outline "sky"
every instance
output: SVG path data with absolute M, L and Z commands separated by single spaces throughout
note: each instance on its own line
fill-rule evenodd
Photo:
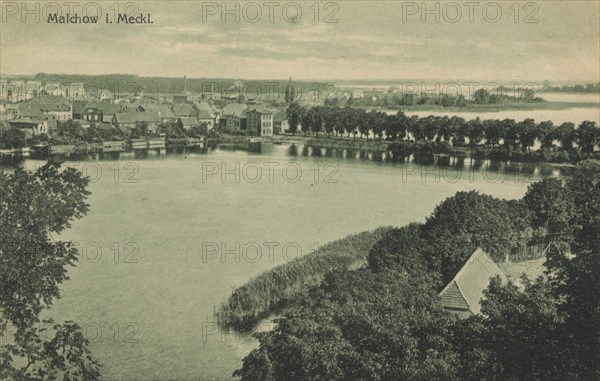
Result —
M 0 0 L 0 74 L 70 73 L 77 74 L 99 74 L 124 73 L 145 76 L 258 79 L 373 80 L 434 79 L 541 81 L 600 81 L 600 1 L 590 1 L 474 2 L 338 1 L 271 1 L 217 2 L 205 1 L 154 1 L 118 2 L 118 11 L 114 1 L 95 1 L 83 11 L 83 2 L 74 2 L 72 11 L 80 16 L 100 14 L 98 24 L 59 24 L 46 22 L 47 13 L 68 14 L 68 2 L 27 2 L 28 15 L 21 1 Z M 114 13 L 150 14 L 151 24 L 106 23 L 106 15 L 113 21 Z

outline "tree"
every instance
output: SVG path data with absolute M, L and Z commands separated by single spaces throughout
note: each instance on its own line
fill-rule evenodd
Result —
M 0 132 L 0 145 L 5 146 L 3 147 L 9 149 L 16 148 L 22 148 L 27 145 L 25 132 L 18 128 L 11 127 L 4 129 Z
M 469 144 L 471 147 L 475 147 L 480 144 L 485 135 L 484 127 L 479 118 L 474 119 L 476 120 L 471 120 L 467 122 L 468 126 L 467 128 L 469 140 Z
M 310 130 L 317 136 L 322 129 L 323 127 L 323 117 L 324 111 L 323 107 L 319 106 L 316 106 L 311 108 L 308 112 L 312 114 L 311 119 Z
M 439 269 L 442 274 L 443 284 L 447 283 L 456 273 L 470 255 L 479 247 L 485 251 L 496 261 L 505 259 L 505 255 L 525 247 L 532 235 L 532 230 L 530 226 L 530 213 L 522 202 L 499 200 L 490 196 L 472 192 L 459 192 L 438 205 L 423 227 L 423 239 L 435 242 L 427 256 L 427 260 L 431 267 Z
M 89 209 L 84 199 L 90 194 L 86 189 L 89 181 L 73 168 L 61 169 L 58 162 L 50 161 L 32 174 L 18 167 L 13 173 L 0 172 L 0 225 L 0 321 L 0 336 L 7 335 L 8 324 L 14 327 L 11 343 L 0 345 L 0 379 L 51 380 L 59 378 L 67 380 L 95 380 L 99 378 L 99 365 L 90 355 L 87 340 L 76 323 L 54 324 L 49 331 L 55 335 L 49 340 L 44 339 L 45 333 L 39 323 L 52 324 L 51 320 L 40 321 L 40 313 L 52 304 L 53 300 L 59 297 L 59 285 L 67 279 L 67 266 L 74 265 L 77 259 L 77 250 L 74 243 L 51 239 L 51 235 L 58 234 L 70 226 L 70 222 L 85 215 Z
M 558 127 L 558 137 L 560 141 L 562 148 L 568 151 L 573 150 L 573 144 L 577 139 L 577 133 L 575 129 L 575 125 L 573 123 L 565 122 Z
M 461 94 L 459 94 L 456 100 L 455 106 L 462 108 L 467 106 L 468 103 L 465 97 Z
M 302 111 L 300 120 L 302 127 L 302 131 L 305 137 L 308 132 L 309 132 L 314 121 L 315 115 L 313 108 L 309 109 L 307 109 Z
M 344 107 L 342 115 L 343 115 L 342 122 L 343 127 L 349 137 L 351 133 L 356 135 L 356 126 L 357 122 L 356 113 L 355 109 L 353 109 L 349 107 Z
M 338 109 L 333 107 L 326 107 L 322 109 L 323 120 L 325 131 L 328 137 L 333 133 L 336 127 L 337 118 L 336 115 Z
M 512 283 L 502 284 L 497 276 L 492 279 L 482 301 L 482 315 L 456 322 L 455 338 L 461 358 L 460 372 L 462 379 L 473 380 L 578 379 L 569 373 L 564 357 L 567 353 L 562 345 L 562 325 L 565 316 L 560 310 L 560 301 L 549 284 L 541 278 L 532 283 L 524 277 L 525 291 L 521 291 Z
M 131 130 L 130 135 L 133 137 L 139 138 L 143 138 L 147 137 L 149 131 L 148 127 L 148 123 L 144 122 L 136 122 L 135 127 Z
M 312 291 L 280 319 L 274 331 L 259 336 L 260 346 L 258 351 L 245 358 L 240 375 L 249 375 L 241 380 L 261 381 L 269 378 L 250 378 L 258 374 L 263 375 L 268 372 L 255 371 L 269 368 L 266 364 L 272 364 L 273 378 L 278 380 L 364 380 L 426 379 L 430 380 L 453 379 L 458 356 L 453 352 L 449 334 L 452 320 L 442 309 L 437 300 L 437 295 L 430 279 L 426 275 L 403 276 L 390 271 L 378 274 L 363 269 L 351 272 L 335 272 L 327 275 L 322 285 Z
M 504 145 L 510 148 L 516 148 L 519 141 L 519 132 L 518 127 L 514 119 L 504 119 L 501 123 L 503 124 L 505 133 L 504 138 Z
M 302 117 L 303 109 L 295 101 L 288 106 L 286 110 L 286 117 L 288 121 L 289 127 L 289 131 L 294 135 L 298 131 L 298 127 L 300 123 Z
M 450 118 L 450 133 L 452 138 L 453 144 L 460 146 L 465 143 L 465 136 L 463 132 L 462 126 L 465 124 L 465 120 L 460 117 L 454 116 Z
M 384 133 L 386 120 L 387 116 L 384 112 L 376 111 L 372 110 L 369 114 L 369 121 L 370 127 L 374 135 L 380 139 L 382 139 Z
M 523 150 L 527 150 L 534 145 L 536 139 L 540 137 L 539 131 L 533 119 L 528 118 L 521 122 L 517 125 L 519 140 L 521 144 Z
M 424 255 L 428 242 L 421 237 L 421 225 L 416 223 L 400 228 L 394 229 L 387 233 L 372 248 L 369 253 L 368 262 L 370 269 L 375 272 L 394 271 L 411 274 L 424 272 L 427 268 Z
M 587 121 L 583 121 L 579 126 L 577 130 L 577 140 L 581 149 L 583 153 L 593 153 L 595 145 L 598 144 L 599 139 L 600 135 L 600 130 L 598 126 L 595 122 Z
M 551 121 L 543 121 L 538 126 L 539 135 L 540 133 L 541 147 L 543 149 L 551 149 L 554 145 L 554 141 L 556 138 L 556 129 L 554 125 Z
M 474 102 L 478 104 L 489 104 L 490 102 L 490 97 L 489 92 L 485 89 L 482 88 L 475 91 L 473 97 Z
M 368 113 L 363 109 L 356 109 L 354 112 L 356 124 L 361 137 L 366 136 L 368 137 L 369 132 L 370 128 L 370 119 Z
M 69 140 L 75 140 L 83 136 L 83 130 L 79 122 L 72 120 L 65 121 L 61 121 L 57 122 L 57 136 Z
M 526 194 L 524 197 L 524 202 L 532 213 L 532 222 L 534 227 L 546 229 L 550 240 L 556 239 L 570 243 L 576 209 L 572 194 L 568 188 L 564 186 L 561 180 L 554 178 L 546 178 L 529 186 Z
M 504 128 L 504 124 L 497 120 L 487 120 L 483 122 L 483 126 L 486 142 L 489 145 L 497 145 L 500 143 L 500 139 L 503 137 L 505 133 Z
M 190 137 L 203 137 L 207 136 L 208 132 L 208 126 L 206 122 L 204 122 L 199 125 L 196 125 L 191 128 L 188 133 Z
M 568 312 L 567 327 L 572 334 L 575 365 L 581 375 L 581 379 L 598 379 L 600 375 L 600 300 L 598 296 L 600 292 L 600 182 L 598 178 L 600 171 L 600 163 L 592 161 L 584 161 L 579 163 L 574 174 L 570 177 L 567 183 L 573 196 L 577 211 L 572 249 L 575 254 L 574 258 L 567 262 L 562 262 L 565 267 L 559 270 L 565 274 L 566 281 L 562 291 L 566 298 L 566 308 Z

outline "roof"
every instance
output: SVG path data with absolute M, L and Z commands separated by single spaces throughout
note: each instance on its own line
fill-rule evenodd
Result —
M 107 102 L 97 101 L 99 102 L 88 102 L 84 107 L 82 111 L 84 111 L 87 109 L 96 109 L 100 110 L 104 114 L 115 114 L 121 111 L 121 106 Z
M 129 124 L 139 122 L 155 123 L 162 122 L 162 120 L 157 112 L 147 112 L 130 111 L 117 113 L 115 115 L 116 122 L 120 124 Z
M 483 292 L 488 286 L 491 278 L 497 275 L 505 282 L 506 276 L 502 271 L 489 257 L 482 249 L 478 248 L 469 258 L 450 283 L 440 292 L 441 302 L 443 307 L 451 310 L 467 310 L 474 314 L 479 314 L 481 309 L 480 301 L 484 298 Z
M 192 116 L 196 114 L 196 110 L 190 105 L 188 104 L 175 104 L 172 109 L 173 113 L 178 116 Z
M 43 116 L 43 113 L 41 109 L 39 104 L 35 103 L 19 103 L 18 107 L 18 111 L 21 116 L 26 117 L 39 117 Z
M 87 102 L 83 100 L 75 100 L 72 105 L 74 114 L 80 114 L 85 108 L 88 102 Z
M 144 106 L 147 111 L 153 111 L 158 112 L 161 117 L 166 118 L 171 117 L 175 117 L 175 115 L 171 109 L 171 107 L 169 104 L 149 103 L 148 103 L 144 105 Z
M 202 123 L 200 122 L 199 122 L 198 118 L 194 117 L 180 117 L 178 118 L 184 126 L 189 125 L 199 125 Z
M 200 110 L 198 113 L 198 115 L 197 119 L 203 120 L 210 119 L 212 120 L 213 118 L 213 116 L 204 110 Z
M 228 104 L 223 108 L 222 113 L 225 116 L 230 116 L 243 117 L 245 111 L 247 107 L 246 105 L 237 103 L 231 103 L 229 104 Z
M 63 103 L 58 102 L 56 103 L 52 102 L 54 103 L 44 103 L 40 104 L 40 107 L 43 112 L 69 112 L 71 111 L 70 106 L 67 105 Z
M 209 113 L 210 115 L 213 111 L 213 109 L 209 103 L 205 101 L 198 103 L 196 103 L 196 107 L 197 109 L 202 111 L 203 110 Z
M 248 111 L 248 113 L 253 112 L 254 112 L 265 115 L 270 115 L 274 114 L 273 112 L 265 109 L 259 108 L 254 108 L 254 109 Z
M 276 123 L 280 123 L 284 122 L 287 118 L 285 112 L 281 111 L 279 111 L 274 114 L 273 121 Z
M 43 123 L 48 121 L 45 119 L 12 119 L 14 120 L 9 120 L 8 123 L 12 125 L 36 125 L 36 126 Z

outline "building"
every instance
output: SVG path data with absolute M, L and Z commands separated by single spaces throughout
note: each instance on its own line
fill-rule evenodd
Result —
M 246 129 L 246 119 L 245 114 L 247 106 L 243 104 L 235 103 L 230 103 L 225 106 L 221 112 L 219 123 L 222 127 L 230 131 L 237 131 Z
M 211 130 L 214 126 L 214 120 L 215 120 L 213 116 L 204 110 L 200 110 L 197 117 L 198 121 L 202 124 L 202 123 L 206 123 L 207 127 L 207 130 Z
M 220 125 L 228 131 L 239 131 L 247 129 L 247 120 L 245 116 L 241 116 L 231 115 L 226 116 L 222 115 L 220 121 Z
M 286 115 L 284 111 L 280 111 L 275 114 L 274 113 L 273 122 L 273 130 L 274 134 L 280 134 L 286 132 L 289 128 L 289 126 Z
M 268 111 L 253 109 L 246 113 L 246 119 L 247 130 L 252 134 L 259 136 L 273 136 L 273 113 Z
M 20 118 L 40 118 L 44 117 L 48 119 L 63 121 L 71 119 L 72 115 L 70 106 L 60 102 L 43 103 L 32 102 L 28 103 L 20 103 L 18 106 L 19 114 Z
M 118 128 L 122 131 L 127 131 L 134 128 L 139 124 L 145 124 L 150 131 L 155 131 L 160 123 L 162 123 L 162 119 L 157 112 L 150 112 L 130 111 L 122 112 L 116 113 L 113 117 L 112 121 L 112 125 Z
M 499 275 L 503 282 L 508 278 L 496 264 L 482 249 L 478 248 L 469 258 L 458 272 L 452 281 L 448 283 L 444 289 L 439 294 L 442 306 L 447 311 L 457 314 L 459 318 L 466 318 L 480 313 L 481 307 L 480 303 L 484 296 L 483 292 L 488 286 L 491 278 Z
M 100 101 L 108 100 L 112 100 L 114 97 L 114 95 L 110 90 L 106 89 L 102 89 L 101 91 L 100 89 L 99 97 Z
M 83 83 L 82 82 L 78 82 L 76 83 L 72 83 L 68 85 L 67 84 L 66 90 L 64 95 L 70 99 L 71 100 L 75 100 L 76 98 L 85 97 L 85 88 Z
M 4 113 L 7 119 L 11 119 L 18 118 L 19 116 L 19 111 L 18 104 L 11 103 L 8 103 L 4 104 Z
M 195 117 L 180 117 L 176 120 L 179 125 L 179 126 L 186 130 L 189 130 L 195 127 L 199 127 L 203 124 Z
M 65 90 L 65 89 L 60 83 L 56 82 L 49 82 L 44 86 L 44 90 L 47 95 L 54 96 L 64 96 L 66 91 Z
M 355 99 L 362 99 L 364 96 L 364 91 L 359 89 L 354 89 L 352 92 L 352 98 Z
M 162 103 L 148 103 L 144 104 L 146 111 L 153 112 L 157 112 L 162 119 L 163 123 L 174 123 L 178 121 L 178 118 L 173 112 L 170 105 Z
M 197 110 L 194 109 L 192 105 L 188 104 L 173 104 L 172 109 L 173 113 L 178 117 L 188 117 L 197 116 L 198 114 Z
M 18 104 L 18 117 L 24 119 L 31 119 L 42 118 L 44 115 L 39 104 L 37 103 L 31 103 L 23 102 Z
M 119 113 L 121 110 L 121 106 L 113 104 L 108 102 L 101 102 L 89 102 L 85 105 L 81 111 L 80 115 L 80 119 L 86 120 L 90 122 L 105 123 L 111 123 L 115 114 Z
M 30 119 L 18 119 L 10 120 L 9 123 L 10 127 L 18 128 L 25 131 L 27 137 L 43 134 L 49 134 L 49 123 L 48 119 L 42 118 L 32 118 Z
M 71 119 L 72 115 L 71 106 L 61 102 L 54 102 L 50 103 L 44 103 L 40 104 L 41 112 L 50 119 L 53 119 L 59 121 L 65 121 Z

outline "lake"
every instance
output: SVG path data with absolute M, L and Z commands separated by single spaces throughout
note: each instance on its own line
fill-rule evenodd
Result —
M 299 149 L 297 156 L 287 145 L 264 145 L 261 152 L 216 149 L 206 153 L 173 154 L 120 160 L 94 160 L 67 163 L 82 169 L 91 179 L 90 213 L 76 223 L 60 237 L 80 243 L 81 258 L 76 267 L 69 269 L 70 279 L 61 286 L 62 297 L 47 314 L 58 320 L 75 320 L 84 327 L 94 355 L 103 365 L 103 377 L 108 380 L 192 380 L 229 379 L 243 357 L 257 343 L 235 335 L 218 333 L 212 315 L 217 305 L 228 297 L 233 289 L 269 268 L 306 254 L 323 244 L 352 234 L 386 225 L 401 226 L 413 221 L 423 221 L 441 201 L 459 191 L 475 190 L 506 199 L 522 198 L 529 183 L 540 177 L 537 173 L 527 176 L 488 171 L 485 166 L 474 170 L 467 162 L 461 170 L 395 164 L 357 159 L 353 156 L 335 157 Z M 25 160 L 26 167 L 34 168 L 40 162 Z

